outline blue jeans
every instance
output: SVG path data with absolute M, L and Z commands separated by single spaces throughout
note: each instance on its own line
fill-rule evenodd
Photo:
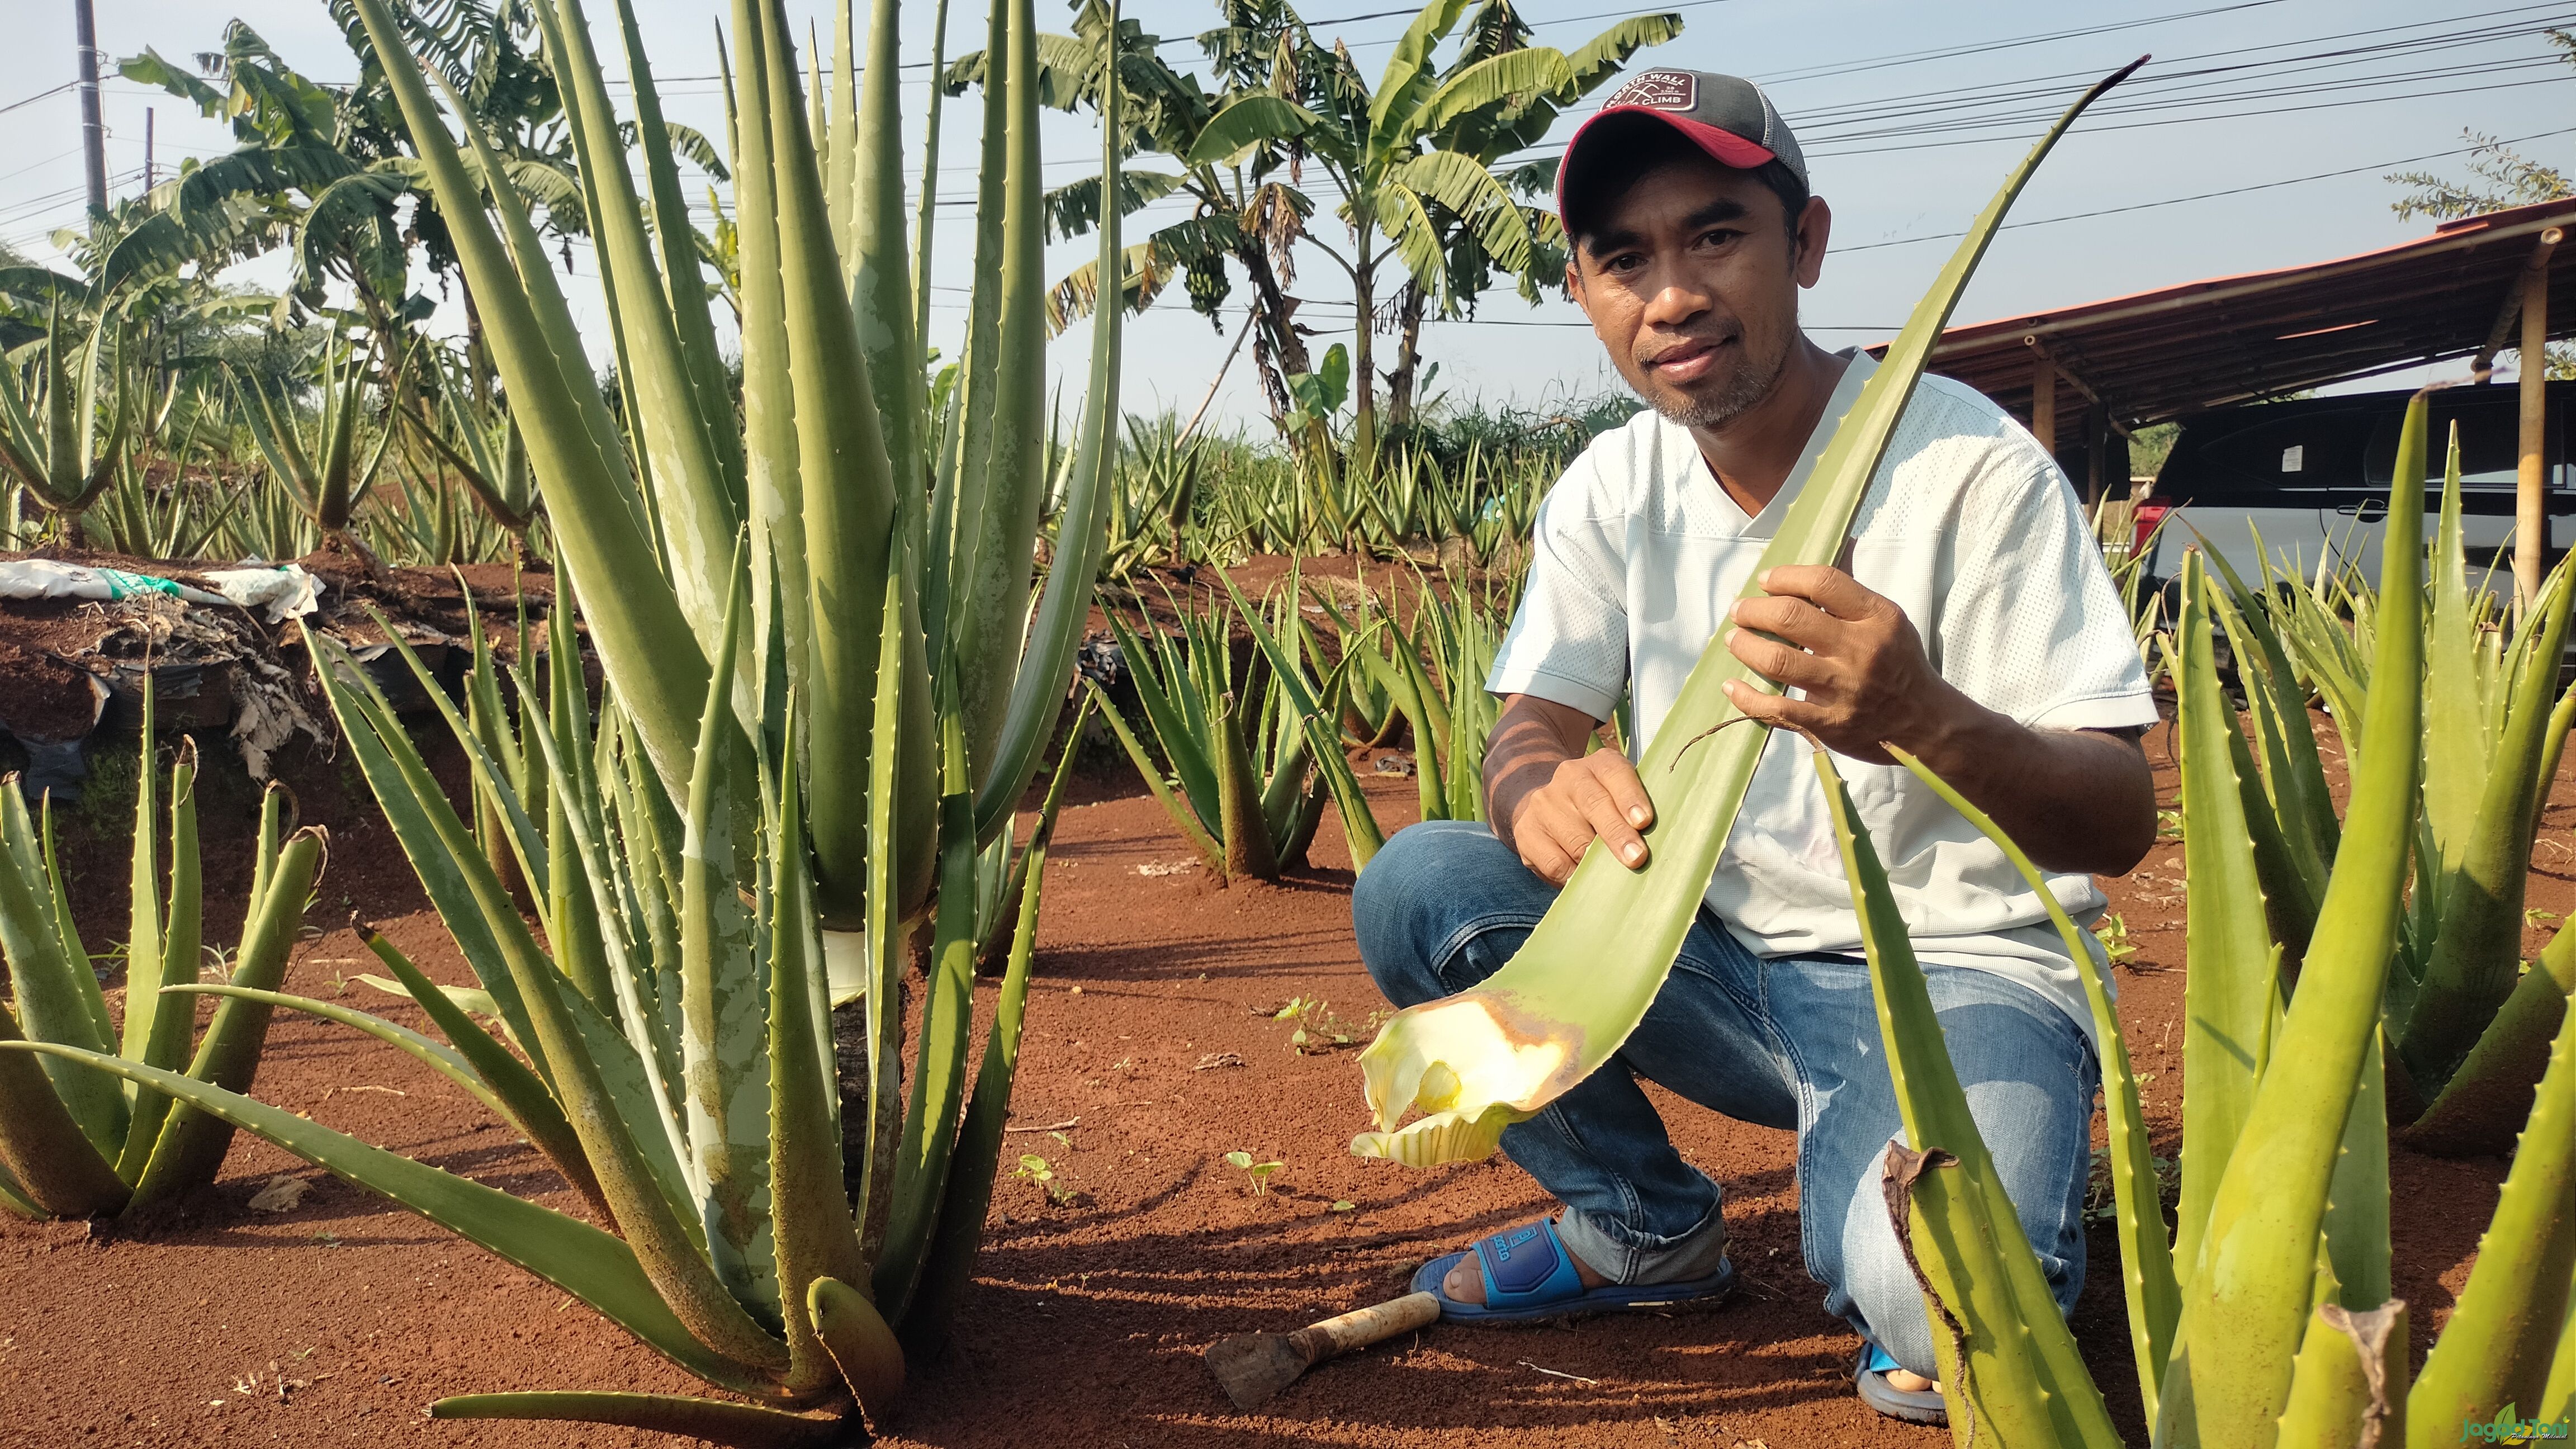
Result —
M 1889 1224 L 1879 1182 L 1882 1155 L 1903 1132 L 1885 1059 L 1865 960 L 1844 954 L 1756 957 L 1703 908 L 1653 1006 L 1617 1055 L 1590 1078 L 1502 1138 L 1504 1151 L 1570 1209 L 1559 1230 L 1578 1257 L 1616 1283 L 1672 1282 L 1712 1273 L 1725 1245 L 1720 1186 L 1680 1158 L 1638 1077 L 1740 1121 L 1797 1131 L 1801 1241 L 1808 1272 L 1827 1289 L 1823 1304 L 1915 1374 L 1934 1375 L 1933 1339 L 1919 1290 Z M 1993 972 L 1931 965 L 1927 984 L 1969 1105 L 2062 1311 L 2073 1306 L 2085 1267 L 2082 1219 L 2097 1068 L 2087 1036 L 2058 1006 Z M 1400 1007 L 1451 995 L 1487 978 L 1514 954 L 1557 893 L 1481 823 L 1436 820 L 1401 831 L 1369 864 L 1353 891 L 1359 951 L 1382 991 Z

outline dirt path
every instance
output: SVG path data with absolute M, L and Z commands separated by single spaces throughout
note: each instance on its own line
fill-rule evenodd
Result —
M 1007 1173 L 1023 1151 L 1047 1159 L 1069 1204 L 1006 1174 L 952 1352 L 917 1377 L 891 1443 L 961 1449 L 1001 1446 L 1711 1446 L 1752 1449 L 1947 1442 L 1863 1411 L 1842 1378 L 1857 1341 L 1825 1313 L 1799 1259 L 1790 1135 L 1743 1126 L 1659 1096 L 1684 1152 L 1724 1180 L 1744 1290 L 1717 1311 L 1521 1330 L 1436 1328 L 1315 1372 L 1258 1417 L 1235 1414 L 1206 1375 L 1197 1351 L 1228 1332 L 1284 1328 L 1398 1293 L 1415 1263 L 1545 1207 L 1533 1183 L 1503 1161 L 1423 1173 L 1348 1157 L 1342 1144 L 1365 1124 L 1351 1051 L 1298 1055 L 1274 1012 L 1291 997 L 1321 997 L 1361 1041 L 1377 999 L 1349 940 L 1347 855 L 1328 819 L 1310 872 L 1280 885 L 1214 889 L 1148 798 L 1119 796 L 1067 809 L 1049 882 Z M 673 1442 L 630 1432 L 428 1423 L 422 1406 L 444 1394 L 554 1386 L 692 1392 L 692 1382 L 558 1291 L 263 1145 L 239 1144 L 216 1187 L 137 1235 L 94 1239 L 81 1225 L 0 1225 L 0 1446 L 358 1444 L 597 1446 Z M 384 1047 L 299 1018 L 280 1019 L 257 1093 L 377 1143 L 577 1212 L 556 1178 L 466 1095 Z M 2113 894 L 2140 951 L 2121 975 L 2122 1009 L 2162 1149 L 2176 1138 L 2182 950 L 2179 852 L 2166 842 Z M 2397 1153 L 2398 1291 L 2414 1304 L 2419 1354 L 2464 1279 L 2502 1164 L 2440 1162 Z M 359 905 L 442 980 L 464 972 L 378 828 L 343 831 L 314 922 L 335 923 Z M 2112 1239 L 2097 1228 L 2077 1330 L 2114 1407 L 2140 1443 Z M 2531 904 L 2563 913 L 2576 904 L 2567 842 L 2576 793 L 2562 777 Z M 350 932 L 334 927 L 301 949 L 291 988 L 324 995 L 366 966 Z M 314 1184 L 290 1212 L 253 1211 L 246 1200 L 278 1173 Z M 1236 1148 L 1283 1164 L 1262 1196 L 1221 1159 Z M 1409 781 L 1371 781 L 1388 828 L 1411 817 Z M 2165 799 L 2175 784 L 2159 740 L 2150 741 Z

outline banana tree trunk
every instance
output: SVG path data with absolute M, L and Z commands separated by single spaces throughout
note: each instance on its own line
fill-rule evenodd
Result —
M 1374 267 L 1369 255 L 1372 229 L 1364 217 L 1354 224 L 1355 244 L 1354 296 L 1355 308 L 1352 379 L 1354 415 L 1351 456 L 1364 461 L 1374 455 L 1377 425 L 1373 339 L 1374 296 Z
M 1311 361 L 1302 338 L 1295 331 L 1293 321 L 1294 301 L 1286 296 L 1266 250 L 1257 239 L 1248 238 L 1237 247 L 1235 255 L 1252 283 L 1256 298 L 1254 354 L 1274 428 L 1286 436 L 1285 420 L 1290 402 L 1284 378 L 1311 369 Z
M 1389 375 L 1388 426 L 1399 431 L 1410 426 L 1414 413 L 1414 397 L 1420 361 L 1419 338 L 1427 303 L 1427 296 L 1418 284 L 1408 284 L 1399 303 L 1400 323 L 1400 341 L 1395 368 Z

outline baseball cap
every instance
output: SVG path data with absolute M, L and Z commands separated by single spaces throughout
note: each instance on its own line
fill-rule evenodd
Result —
M 1559 215 L 1563 215 L 1570 179 L 1634 122 L 1614 122 L 1613 117 L 1640 116 L 1659 122 L 1685 137 L 1722 165 L 1750 170 L 1778 160 L 1805 186 L 1810 181 L 1798 143 L 1764 91 L 1752 82 L 1735 76 L 1669 67 L 1641 71 L 1626 81 L 1579 127 L 1562 156 L 1556 177 Z

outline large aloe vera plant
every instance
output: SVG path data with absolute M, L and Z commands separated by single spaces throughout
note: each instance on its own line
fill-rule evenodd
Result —
M 549 624 L 550 682 L 521 679 L 520 766 L 491 699 L 450 715 L 489 827 L 480 841 L 438 789 L 382 699 L 344 667 L 324 674 L 352 750 L 479 985 L 472 993 L 435 989 L 381 940 L 377 954 L 447 1038 L 444 1045 L 346 1017 L 451 1074 L 511 1118 L 589 1200 L 596 1225 L 424 1167 L 243 1098 L 85 1055 L 333 1168 L 562 1286 L 695 1375 L 750 1402 L 581 1392 L 504 1394 L 441 1402 L 442 1416 L 586 1419 L 765 1445 L 848 1434 L 848 1407 L 881 1413 L 903 1377 L 900 1344 L 935 1342 L 977 1248 L 1015 1065 L 1043 864 L 1032 851 L 1009 963 L 980 1061 L 973 1059 L 978 857 L 1005 832 L 1061 714 L 1099 550 L 1120 338 L 1117 308 L 1095 318 L 1089 381 L 1045 585 L 1032 593 L 1046 474 L 1036 32 L 1029 0 L 996 3 L 987 35 L 1004 64 L 987 88 L 974 296 L 959 387 L 934 414 L 905 238 L 894 0 L 874 5 L 862 87 L 853 46 L 839 47 L 831 105 L 809 109 L 782 4 L 736 0 L 729 53 L 745 378 L 738 429 L 633 9 L 615 10 L 645 164 L 631 177 L 582 0 L 533 7 L 581 158 L 631 432 L 611 420 L 525 207 L 464 107 L 454 137 L 384 0 L 355 2 L 449 227 L 607 689 L 596 718 L 581 694 L 567 615 Z M 908 1083 L 901 992 L 912 936 L 927 930 L 931 956 Z M 856 1080 L 835 1084 L 834 1022 L 863 1020 Z M 539 909 L 532 929 L 489 858 L 497 834 Z M 1114 91 L 1104 101 L 1110 173 L 1122 139 Z
M 116 1023 L 73 919 L 54 850 L 49 809 L 41 821 L 28 810 L 15 777 L 0 782 L 0 953 L 6 956 L 17 1011 L 0 1004 L 0 1043 L 39 1043 L 86 1051 L 232 1091 L 247 1089 L 257 1068 L 271 1014 L 264 1005 L 226 1002 L 200 1037 L 193 1002 L 204 946 L 193 745 L 183 744 L 163 781 L 157 774 L 152 702 L 146 689 L 134 832 L 124 1017 Z M 133 1212 L 212 1182 L 231 1138 L 231 1127 L 147 1087 L 138 1089 L 77 1064 L 0 1051 L 0 1206 L 34 1217 L 81 1218 Z M 314 830 L 291 830 L 285 792 L 272 785 L 264 797 L 247 916 L 227 980 L 242 989 L 270 989 L 282 978 L 320 867 L 323 840 Z
M 1353 1151 L 1419 1165 L 1482 1157 L 1496 1149 L 1503 1128 L 1534 1114 L 1613 1056 L 1656 998 L 1689 926 L 1771 733 L 1732 708 L 1723 689 L 1730 679 L 1776 690 L 1735 659 L 1722 628 L 1696 665 L 1638 769 L 1657 800 L 1649 865 L 1632 872 L 1602 851 L 1589 851 L 1551 908 L 1509 963 L 1474 989 L 1397 1013 L 1361 1057 L 1368 1103 L 1379 1130 L 1355 1137 Z M 1934 343 L 2008 208 L 2056 142 L 2092 102 L 2135 69 L 2135 63 L 2095 85 L 2057 120 L 1982 211 L 1803 481 L 1779 530 L 1752 575 L 1782 564 L 1829 564 L 1838 553 Z M 1603 940 L 1622 943 L 1610 963 L 1599 952 Z M 1416 1107 L 1427 1115 L 1399 1130 L 1401 1119 Z
M 1114 703 L 1092 682 L 1103 715 L 1151 791 L 1206 865 L 1222 879 L 1273 879 L 1302 863 L 1328 794 L 1325 772 L 1310 768 L 1311 733 L 1290 690 L 1291 675 L 1264 657 L 1238 668 L 1230 643 L 1239 608 L 1231 596 L 1204 608 L 1180 607 L 1178 634 L 1168 634 L 1147 619 L 1142 634 L 1113 612 L 1110 626 L 1124 656 L 1154 748 L 1150 750 Z
M 2078 930 L 2052 900 L 2044 901 L 2084 979 L 2104 1057 L 2118 1232 L 2140 1394 L 2157 1446 L 2428 1446 L 2458 1442 L 2464 1425 L 2565 1402 L 2576 1359 L 2567 1310 L 2576 1262 L 2576 1034 L 2560 1027 L 2472 1279 L 2423 1370 L 2409 1385 L 2406 1306 L 2392 1297 L 2379 1007 L 2398 944 L 2410 858 L 2417 845 L 2418 752 L 2383 748 L 2364 754 L 2297 979 L 2283 1007 L 2270 944 L 2205 956 L 2196 932 L 2192 968 L 2223 979 L 2188 1008 L 2251 1063 L 2237 1077 L 2211 1073 L 2215 1050 L 2188 1059 L 2185 1103 L 2186 1222 L 2169 1248 L 2120 1027 Z M 1819 754 L 1871 963 L 1881 1025 L 1911 1149 L 1891 1149 L 1891 1210 L 1904 1212 L 1935 1320 L 1959 1325 L 1954 1344 L 1935 1336 L 1956 1437 L 2003 1445 L 2108 1446 L 2118 1443 L 1997 1184 L 1962 1096 L 1885 877 L 1825 756 Z M 2186 808 L 2221 805 L 2251 781 L 2250 755 L 2207 659 L 2204 586 L 2195 569 L 2187 587 L 2177 668 Z M 2426 407 L 2417 400 L 2403 436 L 2382 566 L 2372 669 L 2381 679 L 2409 679 L 2422 661 L 2421 507 Z M 2192 855 L 2193 914 L 2260 924 L 2264 894 L 2244 853 Z M 2420 690 L 2372 690 L 2365 736 L 2412 740 L 2426 702 Z M 1910 758 L 1903 761 L 1998 843 L 2036 888 L 2041 875 L 1983 814 Z M 2220 1108 L 2194 1107 L 2214 1075 Z M 2186 837 L 2221 829 L 2205 812 Z
M 1413 736 L 1417 797 L 1422 819 L 1484 819 L 1483 760 L 1489 737 L 1499 717 L 1499 703 L 1482 688 L 1509 622 L 1507 609 L 1496 607 L 1501 590 L 1491 581 L 1476 583 L 1452 574 L 1445 593 L 1419 578 L 1410 630 L 1398 630 L 1392 617 L 1362 645 L 1352 647 L 1360 633 L 1330 600 L 1322 604 L 1344 634 L 1346 655 L 1356 662 L 1355 676 L 1405 720 Z
M 479 393 L 469 367 L 441 348 L 429 352 L 438 381 L 435 418 L 425 410 L 400 415 L 445 468 L 455 470 L 484 512 L 510 535 L 522 562 L 531 556 L 530 534 L 540 511 L 524 442 L 506 406 Z
M 276 482 L 325 540 L 348 543 L 355 512 L 374 490 L 395 434 L 388 425 L 369 447 L 360 435 L 365 406 L 365 368 L 358 348 L 333 338 L 321 350 L 318 381 L 321 403 L 309 432 L 289 401 L 274 396 L 258 380 L 233 379 L 237 406 Z
M 125 369 L 118 365 L 113 312 L 96 317 L 83 340 L 77 320 L 66 320 L 58 303 L 49 315 L 46 336 L 26 363 L 0 362 L 0 472 L 25 491 L 73 547 L 81 543 L 80 517 L 109 485 L 136 423 L 136 408 Z
M 2554 946 L 2526 970 L 2520 960 L 2525 890 L 2538 816 L 2576 709 L 2576 691 L 2560 693 L 2557 676 L 2576 592 L 2576 572 L 2562 561 L 2529 608 L 2509 624 L 2467 564 L 2456 437 L 2449 450 L 2438 529 L 2431 548 L 2421 673 L 2423 770 L 2414 885 L 2385 1005 L 2391 1111 L 2409 1145 L 2431 1152 L 2490 1153 L 2508 1150 L 2576 982 L 2576 941 Z M 2238 659 L 2256 744 L 2238 763 L 2245 811 L 2236 851 L 2249 842 L 2273 929 L 2293 970 L 2314 926 L 2340 833 L 2305 705 L 2311 689 L 2325 700 L 2353 759 L 2366 754 L 2365 704 L 2379 678 L 2369 650 L 2387 620 L 2366 582 L 2326 574 L 2306 583 L 2267 573 L 2258 593 L 2215 554 L 2209 560 L 2226 586 L 2206 596 Z M 2207 630 L 2186 619 L 2178 637 L 2187 656 Z

